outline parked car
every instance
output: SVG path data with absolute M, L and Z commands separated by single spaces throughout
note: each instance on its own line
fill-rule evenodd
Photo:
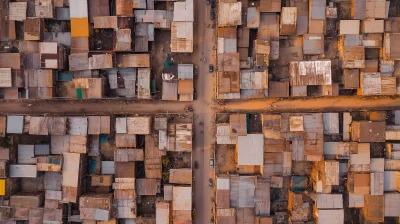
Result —
M 214 71 L 213 66 L 212 64 L 209 64 L 209 72 L 212 73 Z
M 214 166 L 214 158 L 210 158 L 210 167 L 213 168 Z
M 198 161 L 195 161 L 194 165 L 196 170 L 197 168 L 198 170 Z
M 206 4 L 209 5 L 210 4 L 210 0 L 206 0 Z
M 209 180 L 209 187 L 212 188 L 213 186 L 213 181 L 211 177 Z
M 210 10 L 210 19 L 213 20 L 215 19 L 215 10 L 216 9 L 212 8 Z
M 193 96 L 193 100 L 197 100 L 197 94 L 196 89 L 194 89 Z
M 211 0 L 211 8 L 215 8 L 216 4 L 216 1 L 215 0 Z

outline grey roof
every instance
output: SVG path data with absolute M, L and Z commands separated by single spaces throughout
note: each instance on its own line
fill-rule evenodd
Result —
M 25 116 L 7 116 L 7 133 L 16 134 L 21 134 L 23 133 L 24 117 Z
M 325 18 L 325 14 L 326 0 L 312 0 L 311 7 L 311 19 L 319 19 L 324 20 Z
M 35 145 L 34 152 L 35 156 L 40 155 L 49 155 L 50 153 L 50 146 L 47 144 L 37 144 L 39 145 Z
M 193 79 L 193 64 L 178 64 L 178 79 Z

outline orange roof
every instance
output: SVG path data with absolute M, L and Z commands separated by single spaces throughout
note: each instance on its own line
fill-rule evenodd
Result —
M 71 36 L 74 37 L 88 37 L 89 35 L 89 31 L 88 18 L 71 18 Z

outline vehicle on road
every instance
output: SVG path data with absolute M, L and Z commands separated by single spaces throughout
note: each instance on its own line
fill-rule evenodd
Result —
M 213 186 L 213 181 L 211 177 L 209 180 L 209 187 L 212 188 Z
M 210 167 L 213 168 L 214 166 L 214 158 L 210 158 Z
M 213 20 L 215 19 L 215 8 L 211 8 L 210 11 L 210 19 Z
M 211 0 L 211 8 L 215 8 L 216 4 L 216 1 L 215 0 Z
M 196 170 L 197 168 L 198 170 L 198 161 L 195 161 L 194 165 Z
M 214 70 L 213 65 L 211 64 L 209 64 L 209 71 L 211 74 Z
M 197 100 L 197 94 L 196 89 L 194 89 L 193 96 L 193 100 Z
M 209 5 L 210 4 L 210 0 L 206 0 L 206 4 Z

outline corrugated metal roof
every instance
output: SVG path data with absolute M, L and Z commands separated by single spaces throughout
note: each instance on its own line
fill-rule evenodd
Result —
M 131 49 L 132 40 L 131 35 L 131 29 L 118 29 L 116 32 L 116 38 L 115 51 L 130 51 Z
M 133 0 L 133 8 L 136 9 L 146 9 L 146 0 Z
M 175 137 L 176 142 L 176 146 L 175 151 L 192 151 L 192 124 L 190 123 L 179 123 L 181 124 L 176 124 L 176 134 L 175 132 L 176 139 Z
M 325 20 L 326 6 L 326 0 L 310 0 L 310 19 L 323 20 Z
M 254 176 L 231 176 L 230 179 L 230 199 L 231 207 L 248 208 L 253 208 L 255 205 L 254 197 L 255 195 L 255 191 L 256 177 Z
M 19 144 L 18 147 L 18 164 L 36 164 L 36 160 L 34 152 L 34 145 L 25 145 Z
M 193 0 L 187 0 L 184 2 L 174 2 L 173 21 L 190 22 L 194 22 L 194 7 Z
M 114 161 L 118 162 L 122 162 L 139 161 L 144 161 L 144 153 L 143 149 L 116 149 L 118 150 L 114 151 Z
M 64 159 L 62 171 L 62 186 L 73 187 L 75 188 L 78 187 L 79 172 L 80 162 L 80 154 L 76 153 L 63 153 L 63 159 Z
M 87 117 L 68 117 L 68 121 L 69 127 L 68 133 L 71 135 L 78 135 L 85 136 L 87 135 L 88 127 L 88 121 Z
M 115 165 L 114 161 L 102 161 L 101 164 L 101 174 L 114 174 L 115 172 Z
M 0 86 L 1 88 L 6 87 L 12 87 L 11 69 L 12 68 L 0 68 Z
M 93 17 L 94 24 L 94 28 L 103 29 L 116 29 L 118 28 L 117 21 L 117 17 L 115 16 L 95 16 L 97 17 Z
M 332 84 L 331 69 L 331 60 L 325 61 L 294 61 L 290 62 L 289 66 L 290 78 L 290 85 L 296 86 L 301 85 L 299 86 L 306 85 L 328 85 Z
M 323 113 L 324 129 L 324 134 L 339 134 L 339 113 Z
M 146 68 L 150 67 L 150 55 L 148 54 L 117 54 L 117 67 L 122 68 Z
M 178 64 L 177 68 L 178 70 L 178 79 L 193 79 L 193 64 Z
M 63 8 L 57 7 L 56 10 L 56 19 L 59 20 L 70 20 L 70 12 L 69 8 Z
M 165 130 L 159 130 L 159 149 L 162 150 L 166 150 L 168 147 L 168 138 L 167 131 Z
M 258 28 L 260 24 L 260 11 L 258 7 L 248 7 L 247 10 L 247 25 L 245 25 L 249 28 Z
M 171 52 L 193 52 L 193 22 L 172 22 L 171 27 Z
M 370 162 L 370 144 L 368 143 L 359 143 L 358 146 L 358 152 L 355 154 L 350 154 L 350 161 L 349 159 L 350 166 L 350 170 L 353 171 L 368 171 L 370 170 L 369 166 Z
M 318 194 L 317 196 L 316 205 L 318 209 L 334 209 L 343 208 L 343 195 L 341 194 Z
M 12 134 L 22 134 L 23 132 L 24 120 L 24 116 L 7 116 L 7 133 Z
M 242 23 L 242 3 L 240 2 L 226 2 L 220 1 L 219 3 L 218 18 L 218 25 L 219 27 L 230 26 L 234 26 L 241 25 Z
M 137 195 L 156 195 L 157 191 L 157 180 L 155 179 L 144 178 L 140 179 L 136 179 L 136 191 Z
M 344 223 L 344 210 L 342 209 L 332 209 L 330 210 L 318 210 L 318 215 L 317 217 L 318 223 L 325 223 L 336 224 L 340 224 Z
M 182 184 L 187 184 L 191 185 L 192 181 L 192 169 L 188 168 L 183 168 L 179 169 L 170 169 L 169 182 L 169 183 Z
M 162 92 L 162 100 L 170 100 L 174 101 L 178 100 L 178 83 L 176 82 L 169 82 L 163 81 Z
M 192 187 L 186 187 L 174 186 L 173 189 L 173 196 L 172 207 L 173 211 L 183 210 L 184 211 L 191 211 L 192 209 Z
M 21 178 L 28 177 L 37 177 L 37 170 L 36 165 L 10 165 L 10 169 L 9 173 L 10 177 L 23 177 Z
M 115 125 L 116 131 L 116 133 L 127 133 L 127 118 L 125 117 L 118 117 L 117 116 Z
M 69 0 L 70 12 L 70 18 L 87 18 L 88 16 L 88 7 L 87 0 L 83 1 L 81 0 Z
M 263 165 L 264 161 L 263 162 L 264 144 L 264 138 L 263 134 L 249 134 L 246 136 L 238 136 L 238 165 Z
M 266 70 L 262 71 L 246 70 L 241 70 L 240 73 L 240 89 L 268 89 L 268 71 Z
M 173 199 L 173 186 L 171 185 L 164 185 L 164 200 L 167 201 L 172 201 Z
M 10 2 L 9 5 L 9 15 L 8 19 L 11 21 L 22 21 L 26 19 L 27 11 L 27 2 Z
M 368 73 L 362 72 L 360 78 L 362 95 L 380 95 L 382 90 L 381 89 L 381 78 L 380 73 Z
M 141 134 L 145 135 L 150 134 L 151 128 L 151 117 L 146 117 L 142 116 L 144 117 L 128 117 L 127 120 L 127 132 L 130 134 Z
M 69 135 L 51 135 L 51 154 L 63 154 L 63 152 L 67 152 L 69 151 L 70 137 Z
M 399 217 L 400 215 L 400 194 L 396 193 L 385 193 L 384 196 L 384 216 L 387 217 Z
M 161 202 L 157 202 L 156 205 L 156 223 L 159 224 L 167 224 L 171 223 L 169 222 L 170 218 L 169 213 L 170 215 L 170 210 L 169 203 Z
M 89 0 L 89 8 L 90 22 L 93 23 L 93 17 L 98 16 L 108 16 L 110 15 L 109 0 Z
M 217 177 L 217 183 L 216 181 L 217 185 L 217 190 L 230 190 L 230 179 L 227 177 Z
M 35 147 L 34 152 L 35 156 L 42 155 L 49 155 L 50 153 L 50 145 L 46 144 L 39 144 L 35 145 Z
M 134 10 L 135 18 L 136 23 L 152 23 L 154 24 L 154 28 L 171 28 L 171 23 L 173 19 L 173 11 L 161 10 Z

